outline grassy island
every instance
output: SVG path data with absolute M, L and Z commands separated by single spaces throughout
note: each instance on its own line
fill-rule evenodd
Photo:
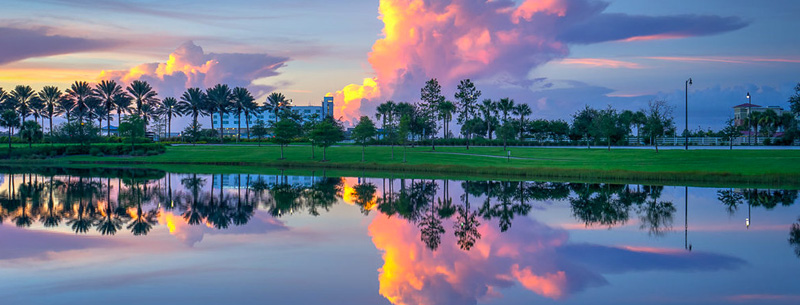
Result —
M 31 161 L 21 160 L 5 162 L 20 164 L 32 162 L 41 165 L 91 164 L 162 165 L 199 165 L 265 167 L 292 169 L 312 168 L 350 170 L 375 170 L 412 173 L 463 175 L 488 175 L 512 178 L 541 179 L 547 178 L 614 181 L 618 180 L 666 183 L 726 183 L 771 185 L 785 187 L 800 187 L 800 151 L 796 150 L 663 150 L 658 153 L 645 149 L 611 149 L 543 148 L 510 148 L 511 159 L 501 147 L 438 147 L 434 151 L 428 146 L 407 147 L 404 163 L 404 147 L 366 147 L 366 162 L 361 162 L 361 147 L 344 145 L 327 148 L 327 161 L 323 162 L 321 149 L 317 147 L 312 159 L 312 147 L 300 145 L 284 147 L 284 159 L 280 159 L 281 151 L 278 146 L 230 145 L 178 145 L 167 147 L 165 153 L 152 156 L 109 156 L 101 157 L 82 155 Z

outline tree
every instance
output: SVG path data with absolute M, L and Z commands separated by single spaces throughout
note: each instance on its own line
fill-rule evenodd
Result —
M 496 105 L 497 107 L 497 111 L 503 113 L 503 119 L 504 123 L 508 121 L 508 117 L 509 113 L 513 113 L 513 112 L 515 108 L 515 103 L 513 99 L 507 98 L 503 98 L 498 101 Z
M 789 244 L 793 246 L 796 256 L 800 257 L 800 218 L 798 218 L 797 222 L 792 224 L 792 226 L 790 230 L 790 236 L 788 240 Z
M 730 150 L 732 150 L 734 140 L 741 135 L 741 130 L 740 126 L 736 126 L 734 118 L 730 118 L 726 121 L 726 125 L 721 131 L 723 139 L 729 142 Z
M 507 121 L 499 127 L 497 131 L 498 135 L 499 136 L 503 138 L 503 149 L 507 151 L 507 139 L 509 138 L 513 138 L 516 134 L 516 129 L 514 125 L 511 121 Z
M 289 144 L 297 137 L 301 134 L 301 128 L 300 124 L 296 121 L 291 119 L 285 119 L 273 124 L 273 141 L 279 144 L 281 149 L 281 160 L 285 159 L 284 158 L 284 147 Z
M 133 102 L 133 98 L 125 92 L 120 93 L 114 96 L 113 101 L 115 107 L 117 111 L 117 115 L 118 119 L 117 120 L 118 124 L 121 123 L 121 115 L 124 111 L 124 113 L 130 113 L 130 108 Z
M 438 110 L 439 115 L 443 122 L 443 126 L 444 130 L 443 129 L 445 139 L 449 138 L 451 131 L 450 133 L 449 125 L 453 118 L 453 114 L 455 113 L 456 109 L 456 105 L 451 101 L 446 101 L 439 103 Z
M 250 118 L 252 114 L 256 114 L 258 112 L 259 108 L 258 104 L 255 101 L 255 99 L 251 99 L 248 101 L 243 103 L 243 110 L 245 115 L 245 119 L 247 132 L 247 138 L 250 139 Z M 319 116 L 316 114 L 312 115 L 315 116 Z
M 494 128 L 492 124 L 497 114 L 497 102 L 495 102 L 490 99 L 484 99 L 478 107 L 480 111 L 483 116 L 483 119 L 486 125 L 487 137 L 490 141 L 492 139 L 492 135 Z
M 205 93 L 199 88 L 190 88 L 183 93 L 177 106 L 179 112 L 183 115 L 192 115 L 192 127 L 198 126 L 198 115 L 208 115 L 206 104 L 207 102 Z
M 794 87 L 795 93 L 789 98 L 788 102 L 790 105 L 791 112 L 793 113 L 795 117 L 800 117 L 800 83 L 799 83 Z
M 573 123 L 572 127 L 570 131 L 571 135 L 577 139 L 577 140 L 582 139 L 586 140 L 587 148 L 591 148 L 590 140 L 592 134 L 594 123 L 598 115 L 598 111 L 586 105 L 585 108 L 573 115 Z
M 362 157 L 361 162 L 365 162 L 365 148 L 368 142 L 373 139 L 376 134 L 376 129 L 374 124 L 371 119 L 367 116 L 362 116 L 352 132 L 351 137 L 356 143 L 362 146 Z
M 332 145 L 344 139 L 344 130 L 340 123 L 329 117 L 327 117 L 315 125 L 314 129 L 310 132 L 310 137 L 315 144 L 323 148 L 323 153 L 322 162 L 327 161 L 326 156 L 326 149 Z
M 97 84 L 93 91 L 96 96 L 101 100 L 104 112 L 103 113 L 107 118 L 107 133 L 110 137 L 110 130 L 111 112 L 115 105 L 114 100 L 115 96 L 124 93 L 123 88 L 114 81 L 112 80 L 104 80 Z
M 87 99 L 91 98 L 92 91 L 88 83 L 84 81 L 76 81 L 71 85 L 70 89 L 66 90 L 67 94 L 71 97 L 75 104 L 73 111 L 77 112 L 79 118 L 78 122 L 83 123 L 84 116 L 88 111 Z M 84 133 L 83 128 L 83 124 L 81 124 L 80 133 L 83 137 Z
M 67 122 L 71 122 L 71 114 L 75 106 L 75 101 L 69 96 L 62 96 L 58 99 L 57 104 L 58 108 L 65 114 Z
M 529 105 L 527 104 L 523 104 L 521 103 L 516 106 L 513 113 L 519 116 L 519 122 L 518 126 L 519 130 L 519 138 L 520 140 L 524 140 L 524 136 L 523 135 L 525 124 L 526 124 L 525 117 L 531 115 L 532 111 Z
M 232 93 L 230 89 L 227 85 L 217 84 L 215 87 L 206 89 L 206 93 L 207 97 L 210 103 L 213 107 L 219 114 L 220 123 L 219 130 L 220 131 L 219 136 L 220 143 L 224 142 L 223 141 L 223 117 L 225 113 L 227 113 L 230 103 L 232 97 Z
M 165 138 L 170 137 L 171 131 L 171 118 L 180 116 L 180 112 L 176 107 L 178 106 L 178 102 L 175 98 L 171 97 L 166 97 L 162 102 L 161 112 L 163 113 L 166 118 L 167 122 L 167 134 Z
M 137 114 L 141 117 L 143 117 L 143 105 L 148 104 L 152 104 L 158 102 L 157 93 L 151 86 L 150 84 L 145 81 L 138 80 L 134 80 L 126 89 L 128 93 L 132 96 L 135 102 Z
M 247 109 L 253 104 L 255 99 L 247 89 L 242 87 L 237 87 L 233 89 L 232 94 L 233 108 L 237 115 L 238 126 L 237 133 L 237 144 L 240 138 L 241 132 L 241 114 L 245 112 L 247 120 Z M 248 131 L 249 129 L 249 121 L 248 123 Z
M 259 119 L 259 121 L 258 119 L 254 125 L 253 124 L 252 131 L 253 135 L 257 137 L 258 141 L 258 145 L 261 146 L 261 139 L 266 136 L 269 132 L 269 131 L 264 121 Z
M 132 154 L 135 150 L 135 141 L 137 137 L 145 137 L 145 121 L 142 117 L 137 114 L 127 116 L 121 123 L 118 130 L 121 136 L 126 136 L 130 137 L 131 142 Z
M 23 123 L 20 129 L 19 135 L 29 143 L 29 148 L 31 147 L 34 140 L 39 140 L 43 137 L 42 128 L 37 122 L 32 120 L 28 120 Z
M 401 117 L 400 122 L 398 128 L 397 136 L 400 143 L 403 147 L 403 163 L 407 163 L 407 144 L 410 133 L 411 127 L 411 118 L 409 114 L 406 114 Z
M 4 127 L 8 129 L 8 137 L 7 135 L 8 140 L 9 156 L 12 148 L 11 143 L 11 138 L 13 134 L 13 128 L 19 126 L 19 122 L 20 118 L 19 114 L 13 110 L 6 110 L 0 117 L 0 126 Z
M 30 104 L 35 97 L 35 92 L 30 86 L 22 85 L 17 85 L 8 95 L 7 99 L 12 102 L 19 112 L 20 118 L 24 120 L 26 116 L 30 113 Z
M 380 104 L 376 109 L 376 120 L 382 120 L 383 138 L 386 139 L 388 138 L 388 131 L 390 127 L 393 122 L 393 115 L 395 111 L 395 106 L 396 106 L 394 102 L 390 100 Z
M 663 100 L 653 100 L 648 103 L 648 108 L 644 111 L 647 116 L 647 121 L 645 125 L 645 132 L 651 139 L 655 147 L 656 152 L 658 152 L 657 140 L 673 125 L 673 107 Z
M 278 113 L 285 109 L 289 106 L 289 102 L 283 94 L 278 92 L 272 92 L 267 98 L 266 102 L 263 106 L 264 111 L 273 113 L 275 117 L 275 122 L 279 121 L 278 120 Z
M 598 134 L 596 135 L 606 138 L 608 150 L 610 151 L 611 145 L 615 137 L 620 137 L 624 136 L 624 124 L 616 110 L 609 105 L 606 109 L 600 110 L 594 122 L 593 130 Z
M 38 98 L 42 100 L 45 104 L 44 114 L 48 117 L 49 123 L 49 129 L 50 135 L 52 138 L 53 126 L 53 117 L 61 113 L 58 106 L 58 100 L 62 97 L 62 93 L 57 87 L 51 86 L 45 86 L 38 94 Z
M 467 128 L 466 130 L 462 130 L 462 133 L 467 135 L 467 149 L 469 149 L 469 143 L 472 132 L 471 131 L 472 125 L 464 123 L 474 118 L 474 114 L 477 102 L 482 93 L 477 89 L 470 79 L 465 79 L 460 81 L 455 94 L 455 98 L 460 109 L 460 111 L 457 120 L 458 123 L 462 124 L 462 129 Z
M 436 125 L 435 120 L 439 118 L 439 105 L 444 102 L 445 98 L 441 93 L 441 86 L 436 78 L 432 78 L 426 82 L 425 86 L 421 90 L 421 97 L 423 113 L 433 121 L 432 123 L 433 127 L 429 132 L 432 136 L 432 149 L 435 150 L 435 145 Z

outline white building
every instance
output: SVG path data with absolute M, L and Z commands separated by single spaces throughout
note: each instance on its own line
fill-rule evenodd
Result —
M 291 106 L 289 107 L 292 112 L 299 115 L 302 121 L 320 120 L 326 117 L 333 117 L 333 97 L 325 96 L 320 106 Z M 222 119 L 222 125 L 225 135 L 235 135 L 240 124 L 239 117 L 236 113 L 225 113 Z M 251 127 L 256 121 L 261 120 L 267 123 L 274 122 L 276 119 L 274 112 L 259 111 L 255 113 L 251 113 L 249 122 Z M 213 124 L 217 130 L 220 124 L 219 113 L 213 113 Z M 241 119 L 242 134 L 245 135 L 246 119 L 242 112 Z

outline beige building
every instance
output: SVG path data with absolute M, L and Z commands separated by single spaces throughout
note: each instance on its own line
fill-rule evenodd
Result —
M 769 106 L 765 107 L 749 103 L 738 105 L 733 107 L 734 111 L 734 117 L 736 126 L 740 126 L 743 124 L 743 120 L 748 117 L 750 113 L 760 112 L 764 112 L 768 110 L 772 110 L 779 116 L 781 116 L 785 110 L 779 106 Z

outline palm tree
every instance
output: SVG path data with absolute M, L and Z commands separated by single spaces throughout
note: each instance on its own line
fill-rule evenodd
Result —
M 144 104 L 150 104 L 154 103 L 158 101 L 157 97 L 157 93 L 146 81 L 134 80 L 126 89 L 133 98 L 135 102 L 137 113 L 141 116 L 143 115 L 142 110 Z
M 180 97 L 180 101 L 177 106 L 182 115 L 191 115 L 193 120 L 192 128 L 196 128 L 197 124 L 198 115 L 210 115 L 206 108 L 207 101 L 205 93 L 199 88 L 190 88 Z
M 215 110 L 218 111 L 220 119 L 220 133 L 219 135 L 221 144 L 223 141 L 223 116 L 227 111 L 230 105 L 232 94 L 230 88 L 226 85 L 221 84 L 217 84 L 215 87 L 206 89 L 206 94 L 210 103 L 208 103 L 213 105 Z
M 130 107 L 133 101 L 132 97 L 125 92 L 114 95 L 113 101 L 114 105 L 117 110 L 118 118 L 118 124 L 121 123 L 121 115 L 123 112 L 130 113 Z
M 94 90 L 95 95 L 100 98 L 102 105 L 103 109 L 103 113 L 107 118 L 107 135 L 110 136 L 110 130 L 111 112 L 115 105 L 114 99 L 118 95 L 124 92 L 122 87 L 114 81 L 104 80 L 97 84 Z
M 87 82 L 83 81 L 76 81 L 71 85 L 70 89 L 67 89 L 66 92 L 73 100 L 75 102 L 74 111 L 78 112 L 79 118 L 79 122 L 83 123 L 83 117 L 87 112 L 88 107 L 86 103 L 87 99 L 91 96 L 92 90 Z
M 492 122 L 492 118 L 496 115 L 497 111 L 497 102 L 495 102 L 490 99 L 484 99 L 480 105 L 478 105 L 479 110 L 483 115 L 485 121 L 487 125 L 487 129 L 488 139 L 491 140 L 492 134 L 492 128 L 491 124 Z
M 502 98 L 496 105 L 498 111 L 503 113 L 503 117 L 504 123 L 509 121 L 508 120 L 508 114 L 513 112 L 515 108 L 515 103 L 513 99 L 507 98 Z
M 180 116 L 180 111 L 175 107 L 178 107 L 178 102 L 175 98 L 171 97 L 166 97 L 162 102 L 162 111 L 167 119 L 167 135 L 165 138 L 169 137 L 171 133 L 171 119 L 174 117 Z
M 275 124 L 278 120 L 278 113 L 289 106 L 289 102 L 283 94 L 278 92 L 272 92 L 267 98 L 266 102 L 263 106 L 265 111 L 273 112 L 275 116 Z
M 73 110 L 75 107 L 75 102 L 71 97 L 67 95 L 63 95 L 57 100 L 56 104 L 59 110 L 60 111 L 64 113 L 68 122 L 71 122 L 71 114 Z
M 44 113 L 48 118 L 49 122 L 49 126 L 50 136 L 52 139 L 53 125 L 53 116 L 57 115 L 60 113 L 58 105 L 58 100 L 62 97 L 62 93 L 57 87 L 51 86 L 45 86 L 38 94 L 38 98 L 44 102 Z
M 385 140 L 387 133 L 387 122 L 392 125 L 393 116 L 396 106 L 396 105 L 392 100 L 384 102 L 377 107 L 376 118 L 378 120 L 382 120 L 382 127 L 384 135 L 383 137 Z
M 258 104 L 255 101 L 255 99 L 253 99 L 246 103 L 245 103 L 243 108 L 245 116 L 246 127 L 247 131 L 247 138 L 250 139 L 250 115 L 253 114 L 257 113 L 259 108 Z M 312 120 L 317 120 L 313 118 L 312 118 Z M 316 115 L 318 114 L 313 114 Z
M 449 136 L 449 124 L 452 119 L 454 114 L 456 110 L 456 105 L 451 101 L 444 101 L 438 104 L 438 109 L 439 115 L 443 122 L 444 130 L 444 136 L 446 140 Z
M 514 114 L 519 116 L 519 135 L 521 141 L 523 139 L 523 135 L 525 123 L 525 117 L 531 115 L 532 111 L 528 104 L 527 104 L 522 103 L 517 105 L 514 109 Z
M 746 120 L 746 124 L 749 128 L 748 129 L 754 128 L 754 130 L 753 134 L 755 135 L 754 144 L 758 146 L 758 131 L 759 123 L 763 114 L 762 112 L 753 112 L 748 115 L 748 116 Z
M 241 115 L 249 105 L 253 103 L 255 99 L 246 88 L 241 87 L 237 87 L 233 89 L 232 94 L 233 108 L 237 114 L 238 127 L 237 134 L 237 144 L 240 138 L 241 132 Z M 249 130 L 248 132 L 248 138 L 249 136 Z M 247 114 L 246 117 L 247 120 Z M 249 121 L 248 124 L 249 127 Z
M 35 92 L 30 86 L 22 85 L 17 85 L 8 95 L 8 99 L 12 101 L 18 110 L 18 111 L 23 122 L 30 113 L 30 104 L 35 97 Z
M 774 133 L 775 127 L 778 122 L 778 117 L 776 112 L 770 109 L 768 109 L 761 114 L 757 124 L 762 128 L 762 133 L 764 133 L 765 137 L 771 137 Z

